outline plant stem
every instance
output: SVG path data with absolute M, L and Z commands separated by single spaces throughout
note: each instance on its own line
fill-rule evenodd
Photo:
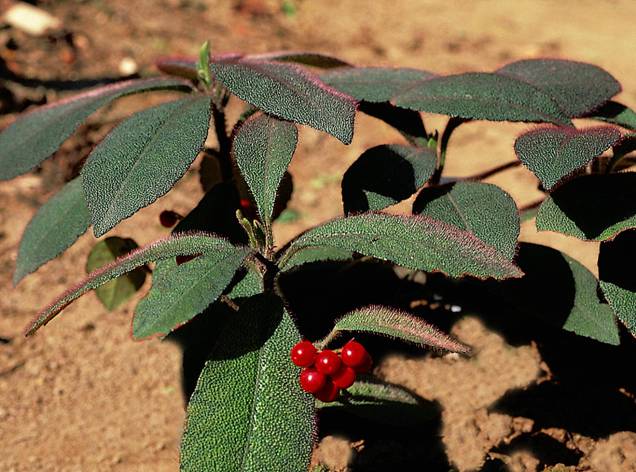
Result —
M 231 143 L 230 138 L 227 133 L 225 111 L 213 103 L 212 106 L 212 113 L 215 131 L 219 145 L 219 158 L 218 160 L 220 165 L 222 178 L 225 182 L 232 180 L 233 174 L 231 160 Z
M 437 167 L 430 181 L 432 185 L 436 185 L 439 183 L 445 164 L 446 154 L 449 140 L 454 130 L 462 124 L 468 121 L 467 119 L 456 117 L 451 117 L 447 123 L 441 136 L 438 152 L 438 158 Z

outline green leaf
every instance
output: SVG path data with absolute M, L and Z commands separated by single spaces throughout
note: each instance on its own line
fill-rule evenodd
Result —
M 518 137 L 514 144 L 515 152 L 523 164 L 536 174 L 546 189 L 550 190 L 563 179 L 590 162 L 601 154 L 619 140 L 621 136 L 620 132 L 614 127 L 603 126 L 578 130 L 572 127 L 561 127 L 539 128 L 528 132 Z
M 296 252 L 308 247 L 331 247 L 358 252 L 365 255 L 392 262 L 404 267 L 427 271 L 440 271 L 454 277 L 469 275 L 481 278 L 491 277 L 499 279 L 511 277 L 520 277 L 522 273 L 518 268 L 492 247 L 486 244 L 470 233 L 459 229 L 446 223 L 423 216 L 403 216 L 378 213 L 367 213 L 339 219 L 335 219 L 307 231 L 291 242 L 281 260 L 281 266 Z
M 470 348 L 464 344 L 448 336 L 423 320 L 398 309 L 384 306 L 372 305 L 350 311 L 336 322 L 331 332 L 323 343 L 323 347 L 341 332 L 363 332 L 377 334 L 413 344 L 422 348 L 428 346 L 443 350 L 465 354 L 470 353 Z
M 437 187 L 426 188 L 421 191 L 413 205 L 413 213 L 427 216 L 447 223 L 472 234 L 487 244 L 491 245 L 510 261 L 514 258 L 518 238 L 520 231 L 520 219 L 514 200 L 505 192 L 495 185 L 477 182 L 457 182 Z
M 327 132 L 347 144 L 351 142 L 353 135 L 353 128 L 356 104 L 352 98 L 338 92 L 322 83 L 318 77 L 295 65 L 236 57 L 230 57 L 214 59 L 211 66 L 215 78 L 240 98 L 270 114 Z
M 615 78 L 600 67 L 590 64 L 566 60 L 550 59 L 529 59 L 513 62 L 501 68 L 497 72 L 529 83 L 553 98 L 568 117 L 577 117 L 596 109 L 621 91 L 621 86 Z
M 266 227 L 270 225 L 274 209 L 274 205 L 280 184 L 295 151 L 298 138 L 297 128 L 293 123 L 282 121 L 264 114 L 252 116 L 242 124 L 236 133 L 233 143 L 232 152 L 238 166 L 254 198 L 260 216 Z
M 253 270 L 249 269 L 244 269 L 237 274 L 240 278 L 240 280 L 230 288 L 227 295 L 232 299 L 250 297 L 264 292 L 264 285 L 262 276 Z
M 439 416 L 439 407 L 433 402 L 421 398 L 403 387 L 378 380 L 371 377 L 367 377 L 357 381 L 346 391 L 346 395 L 340 395 L 335 402 L 325 403 L 316 400 L 316 407 L 322 410 L 342 410 L 362 418 L 387 424 L 401 426 L 415 425 L 425 423 Z
M 211 84 L 210 65 L 210 48 L 209 41 L 205 41 L 202 45 L 199 52 L 199 56 L 197 64 L 197 75 L 200 80 L 209 88 Z
M 612 238 L 621 231 L 636 227 L 636 173 L 630 172 L 604 175 L 586 175 L 575 178 L 556 189 L 542 204 L 537 215 L 536 222 L 537 229 L 541 231 L 553 231 L 576 237 L 585 240 L 603 240 Z
M 36 109 L 21 116 L 0 134 L 0 180 L 11 179 L 32 169 L 54 153 L 67 138 L 72 135 L 82 122 L 98 109 L 123 96 L 156 90 L 192 91 L 191 86 L 185 81 L 167 78 L 155 78 L 142 80 L 131 80 L 93 89 Z
M 404 90 L 436 76 L 435 74 L 421 70 L 406 68 L 360 67 L 351 67 L 349 68 L 341 68 L 326 72 L 320 75 L 321 80 L 332 87 L 360 101 L 375 102 L 387 102 Z
M 598 295 L 598 281 L 591 272 L 574 259 L 550 247 L 528 243 L 520 243 L 517 262 L 526 275 L 520 279 L 500 282 L 493 288 L 500 299 L 511 304 L 515 309 L 534 317 L 538 317 L 549 324 L 604 343 L 618 345 L 620 341 L 614 314 L 609 305 L 601 302 Z
M 184 174 L 201 150 L 207 135 L 210 116 L 210 98 L 206 96 L 197 96 L 163 104 L 137 113 L 116 127 L 91 153 L 82 171 L 84 189 L 96 237 L 101 236 L 123 220 L 167 193 Z
M 346 66 L 350 66 L 350 64 L 332 56 L 319 53 L 302 51 L 282 51 L 284 52 L 279 52 L 260 54 L 255 54 L 244 56 L 250 60 L 257 60 L 295 63 L 303 65 L 326 69 Z
M 153 274 L 153 285 L 147 296 L 137 305 L 133 321 L 133 336 L 138 339 L 157 334 L 166 334 L 180 325 L 188 321 L 201 312 L 217 299 L 232 280 L 235 274 L 251 251 L 246 247 L 237 247 L 225 241 L 214 252 L 194 259 L 179 266 L 173 258 L 157 265 Z
M 74 243 L 80 235 L 86 232 L 90 223 L 90 216 L 85 202 L 80 176 L 66 185 L 40 208 L 25 229 L 20 243 L 13 280 L 15 284 L 47 262 L 58 256 Z
M 636 112 L 618 102 L 610 101 L 598 109 L 588 115 L 589 118 L 607 122 L 632 130 L 636 130 Z
M 139 267 L 108 282 L 96 288 L 95 292 L 99 300 L 107 310 L 113 311 L 125 302 L 131 297 L 143 286 L 146 276 L 146 271 L 144 267 Z M 88 256 L 86 264 L 86 272 L 89 273 L 95 271 L 104 266 L 115 261 L 118 258 L 138 248 L 137 242 L 129 238 L 109 237 L 94 245 Z
M 530 85 L 506 76 L 488 73 L 466 73 L 462 74 L 432 78 L 414 86 L 396 95 L 392 100 L 395 105 L 415 110 L 442 114 L 469 119 L 480 119 L 498 121 L 548 122 L 566 126 L 570 122 L 551 97 Z
M 140 248 L 118 259 L 94 272 L 59 296 L 51 303 L 37 314 L 35 319 L 27 330 L 25 335 L 30 336 L 42 326 L 46 324 L 71 303 L 85 293 L 98 287 L 119 276 L 151 262 L 178 256 L 203 255 L 217 251 L 219 247 L 225 247 L 226 241 L 216 236 L 203 233 L 191 233 L 162 239 Z
M 397 203 L 408 198 L 427 182 L 435 170 L 437 157 L 435 150 L 428 148 L 422 148 L 400 145 L 379 145 L 367 150 L 348 168 L 343 177 L 342 184 L 342 195 L 345 214 L 356 213 L 372 210 L 380 210 Z
M 623 232 L 610 241 L 601 242 L 598 262 L 600 283 L 601 288 L 607 300 L 619 319 L 628 329 L 632 335 L 636 337 L 636 278 L 634 274 L 634 261 L 636 261 L 636 230 L 632 229 Z
M 333 261 L 344 261 L 352 259 L 353 255 L 352 251 L 335 247 L 308 247 L 295 253 L 290 257 L 284 261 L 281 261 L 281 265 L 280 267 L 286 271 L 298 266 L 314 262 Z
M 311 396 L 301 391 L 298 382 L 299 369 L 289 361 L 289 349 L 300 340 L 300 335 L 279 299 L 262 294 L 239 303 L 240 309 L 231 318 L 205 365 L 188 406 L 186 424 L 181 447 L 181 470 L 185 472 L 214 471 L 232 472 L 237 471 L 303 471 L 308 469 L 314 434 L 314 402 Z

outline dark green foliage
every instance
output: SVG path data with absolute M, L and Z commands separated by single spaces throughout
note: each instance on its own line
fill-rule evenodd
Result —
M 432 78 L 414 86 L 396 95 L 391 102 L 398 106 L 420 111 L 443 114 L 468 119 L 482 119 L 496 121 L 513 121 L 546 122 L 562 125 L 570 124 L 568 119 L 550 96 L 530 85 L 506 76 L 488 73 L 467 73 L 456 75 Z
M 595 110 L 621 91 L 621 87 L 614 77 L 600 67 L 580 62 L 554 59 L 529 59 L 511 63 L 501 68 L 496 72 L 517 78 L 534 86 L 544 92 L 555 100 L 561 109 L 570 117 L 578 117 Z
M 423 320 L 401 310 L 389 307 L 374 305 L 357 309 L 346 314 L 336 322 L 332 331 L 327 339 L 331 340 L 341 332 L 364 332 L 378 334 L 413 344 L 422 347 L 430 346 L 442 350 L 466 354 L 470 352 L 470 348 L 462 343 L 451 338 Z
M 356 213 L 372 210 L 380 210 L 408 198 L 427 182 L 434 172 L 436 164 L 436 154 L 434 149 L 400 145 L 380 145 L 367 150 L 348 168 L 343 177 L 342 184 L 342 195 L 345 214 Z
M 331 134 L 346 144 L 351 142 L 353 135 L 353 127 L 356 105 L 353 99 L 326 86 L 315 76 L 294 65 L 258 60 L 242 59 L 236 56 L 213 60 L 212 65 L 213 76 L 238 97 L 271 114 L 301 124 L 308 125 Z
M 95 292 L 98 298 L 107 310 L 112 311 L 124 303 L 138 291 L 143 286 L 146 276 L 146 268 L 141 266 L 110 281 L 96 288 Z M 138 248 L 138 246 L 135 241 L 129 238 L 122 238 L 113 236 L 98 242 L 92 249 L 88 256 L 86 264 L 86 272 L 89 273 L 95 271 L 104 266 L 113 262 L 118 258 Z
M 511 261 L 514 257 L 520 230 L 520 218 L 514 201 L 508 194 L 495 185 L 476 182 L 458 182 L 435 187 L 426 188 L 421 191 L 413 205 L 413 213 L 428 216 L 434 219 L 439 220 L 471 233 L 485 243 L 494 247 L 500 253 Z
M 220 244 L 214 252 L 194 259 L 178 266 L 174 259 L 166 260 L 157 266 L 153 274 L 153 286 L 147 296 L 137 305 L 133 322 L 133 336 L 138 339 L 157 334 L 166 334 L 179 325 L 188 321 L 204 310 L 220 296 L 244 261 L 251 249 L 245 247 L 237 247 L 221 239 L 225 244 Z
M 321 80 L 336 89 L 361 101 L 374 102 L 387 102 L 403 91 L 411 87 L 418 86 L 422 82 L 436 76 L 429 72 L 415 69 L 401 68 L 362 67 L 341 68 L 321 74 Z
M 636 112 L 621 104 L 613 101 L 609 101 L 604 105 L 590 114 L 590 118 L 618 125 L 631 130 L 636 130 Z
M 65 140 L 77 129 L 79 125 L 95 111 L 122 96 L 155 90 L 169 90 L 192 91 L 188 83 L 177 79 L 161 78 L 142 80 L 132 80 L 94 89 L 34 110 L 18 119 L 0 134 L 0 180 L 11 179 L 30 170 L 54 153 Z
M 321 261 L 343 261 L 352 259 L 354 253 L 350 250 L 342 249 L 335 247 L 318 247 L 308 247 L 295 253 L 284 261 L 281 261 L 281 268 L 285 270 L 289 270 L 304 264 Z
M 493 288 L 502 301 L 508 302 L 515 309 L 532 316 L 538 317 L 547 324 L 612 345 L 619 345 L 619 335 L 612 309 L 600 300 L 598 294 L 598 281 L 591 272 L 578 262 L 563 253 L 549 247 L 528 243 L 520 243 L 517 262 L 526 275 L 521 279 L 504 281 Z
M 86 232 L 90 223 L 90 216 L 85 202 L 80 176 L 69 183 L 40 208 L 25 229 L 20 244 L 13 280 L 15 284 L 47 262 L 61 254 L 76 241 L 79 236 Z
M 438 408 L 434 403 L 422 398 L 400 386 L 380 381 L 370 377 L 356 381 L 347 391 L 346 394 L 338 398 L 336 402 L 330 403 L 317 402 L 317 409 L 337 409 L 346 411 L 356 416 L 386 424 L 400 426 L 421 424 L 431 420 L 437 415 Z
M 91 153 L 82 171 L 83 184 L 95 235 L 99 237 L 141 208 L 148 205 L 169 191 L 177 180 L 181 178 L 201 150 L 207 135 L 210 116 L 210 97 L 199 96 L 167 103 L 137 113 L 114 129 Z
M 66 291 L 40 312 L 26 332 L 27 336 L 31 335 L 41 327 L 46 324 L 76 299 L 88 291 L 96 288 L 121 275 L 131 271 L 148 263 L 178 256 L 203 255 L 214 252 L 228 243 L 224 240 L 211 235 L 194 233 L 172 237 L 156 241 L 124 256 L 92 273 L 86 278 Z
M 407 268 L 429 271 L 439 271 L 454 277 L 469 275 L 481 278 L 492 277 L 498 279 L 521 276 L 522 272 L 513 264 L 493 248 L 468 232 L 462 230 L 443 222 L 420 216 L 408 217 L 378 213 L 368 213 L 330 221 L 307 231 L 291 242 L 281 261 L 284 261 L 297 252 L 309 247 L 331 247 L 358 252 L 365 255 L 392 262 Z
M 268 295 L 259 295 L 239 302 L 239 311 L 233 314 L 231 322 L 227 323 L 202 372 L 196 389 L 189 402 L 186 425 L 181 447 L 181 470 L 186 472 L 213 471 L 302 471 L 308 468 L 314 433 L 314 402 L 311 396 L 301 391 L 297 383 L 300 369 L 291 363 L 288 352 L 301 336 L 279 299 Z
M 238 130 L 234 139 L 232 151 L 236 162 L 255 200 L 261 219 L 268 227 L 271 223 L 275 202 L 280 184 L 295 151 L 298 138 L 296 126 L 292 123 L 279 120 L 264 114 L 252 116 L 242 124 Z
M 532 171 L 536 174 L 546 189 L 550 190 L 563 179 L 590 162 L 618 141 L 621 136 L 617 128 L 604 126 L 579 130 L 571 127 L 545 128 L 536 129 L 519 136 L 515 142 L 515 151 L 519 159 Z
M 629 330 L 632 335 L 636 337 L 636 277 L 634 273 L 634 263 L 636 259 L 636 230 L 632 229 L 621 233 L 612 240 L 601 243 L 598 263 L 600 283 L 603 293 L 619 319 Z
M 611 238 L 624 229 L 636 227 L 636 173 L 620 173 L 605 175 L 586 175 L 578 177 L 566 183 L 553 192 L 542 204 L 537 215 L 536 223 L 538 230 L 559 232 L 585 240 L 603 240 Z

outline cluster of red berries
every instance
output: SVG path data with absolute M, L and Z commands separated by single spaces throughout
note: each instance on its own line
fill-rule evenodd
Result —
M 373 363 L 371 357 L 361 344 L 352 339 L 344 345 L 339 354 L 335 351 L 326 349 L 319 352 L 312 343 L 306 340 L 297 343 L 292 349 L 290 354 L 292 362 L 296 365 L 303 368 L 299 378 L 299 382 L 302 389 L 324 402 L 332 402 L 337 398 L 339 391 L 350 387 L 355 381 L 357 374 L 369 372 Z

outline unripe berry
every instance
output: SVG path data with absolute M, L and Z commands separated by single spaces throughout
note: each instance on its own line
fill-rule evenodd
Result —
M 341 361 L 337 354 L 333 351 L 328 349 L 320 352 L 317 356 L 315 362 L 315 366 L 318 371 L 326 375 L 331 375 L 335 373 L 339 370 L 341 365 Z
M 333 402 L 337 398 L 339 391 L 338 387 L 336 386 L 330 378 L 326 378 L 324 386 L 318 391 L 314 394 L 316 398 L 323 402 Z
M 367 362 L 366 358 L 369 356 L 365 348 L 359 343 L 354 340 L 351 340 L 343 346 L 341 353 L 342 362 L 346 365 L 353 368 L 359 367 Z
M 355 381 L 356 377 L 356 373 L 354 369 L 343 364 L 340 369 L 331 377 L 334 384 L 340 389 L 346 389 L 352 386 Z
M 292 347 L 290 354 L 291 359 L 294 364 L 300 367 L 308 367 L 313 365 L 316 358 L 317 351 L 313 344 L 307 340 L 303 340 Z
M 325 375 L 319 372 L 312 368 L 307 368 L 302 371 L 300 375 L 299 380 L 300 385 L 303 390 L 309 393 L 315 393 L 319 391 L 325 384 L 327 379 Z

